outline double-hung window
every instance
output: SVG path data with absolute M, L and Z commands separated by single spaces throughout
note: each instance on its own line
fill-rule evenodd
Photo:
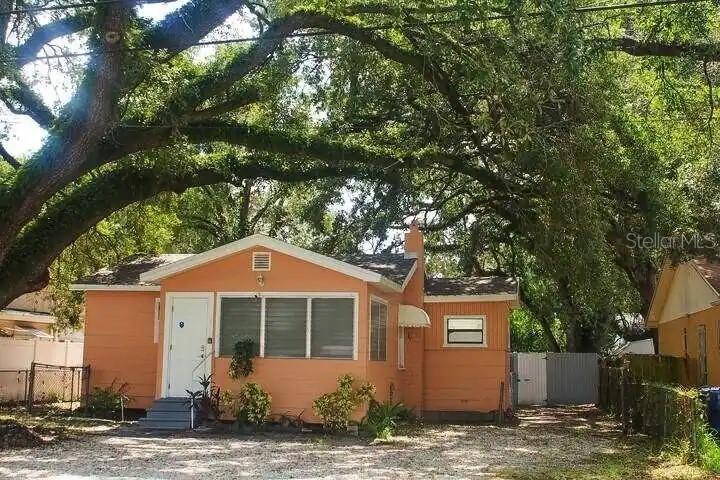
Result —
M 386 361 L 387 355 L 387 336 L 388 308 L 387 303 L 378 299 L 372 299 L 370 306 L 370 360 L 375 361 Z
M 486 317 L 483 315 L 450 315 L 445 317 L 445 331 L 444 346 L 486 346 L 485 330 Z
M 354 358 L 356 338 L 355 296 L 290 295 L 286 296 L 278 295 L 266 296 L 262 299 L 257 297 L 234 297 L 229 294 L 220 298 L 219 355 L 232 355 L 235 343 L 243 338 L 251 338 L 257 344 L 256 355 L 268 357 L 312 358 L 329 358 L 350 359 Z

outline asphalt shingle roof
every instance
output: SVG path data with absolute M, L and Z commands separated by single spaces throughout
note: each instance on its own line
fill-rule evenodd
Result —
M 425 281 L 425 295 L 475 295 L 498 294 L 518 294 L 518 285 L 517 280 L 511 277 L 489 276 L 487 277 L 469 277 L 447 278 L 427 278 Z
M 192 254 L 165 254 L 155 255 L 139 254 L 130 257 L 121 263 L 111 268 L 104 268 L 88 276 L 79 279 L 74 283 L 85 285 L 142 285 L 146 283 L 140 281 L 140 274 L 158 267 L 192 256 Z
M 131 257 L 122 263 L 111 268 L 104 268 L 93 274 L 77 280 L 75 284 L 92 285 L 143 285 L 139 277 L 143 273 L 164 265 L 192 256 L 192 254 L 175 254 L 147 255 L 143 254 Z M 387 253 L 389 254 L 359 254 L 335 257 L 339 260 L 380 274 L 397 283 L 402 284 L 416 262 L 416 258 L 407 258 L 402 254 Z
M 720 263 L 702 258 L 698 258 L 693 260 L 697 269 L 707 281 L 716 291 L 720 293 Z
M 402 285 L 416 261 L 416 258 L 406 258 L 404 254 L 400 253 L 384 253 L 382 254 L 357 254 L 335 257 L 334 258 L 353 265 L 378 273 L 395 282 Z

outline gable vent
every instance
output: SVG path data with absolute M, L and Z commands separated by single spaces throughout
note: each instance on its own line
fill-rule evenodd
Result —
M 270 252 L 253 252 L 252 261 L 252 271 L 270 271 L 271 267 L 271 256 Z

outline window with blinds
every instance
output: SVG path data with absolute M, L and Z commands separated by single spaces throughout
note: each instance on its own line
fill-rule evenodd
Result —
M 371 303 L 370 352 L 370 360 L 375 361 L 386 361 L 387 355 L 387 320 L 388 316 L 387 305 L 380 301 L 372 300 Z
M 296 357 L 306 357 L 306 344 L 307 298 L 266 298 L 265 327 L 265 356 Z
M 240 298 L 227 297 L 221 298 L 220 313 L 220 327 L 219 350 L 220 355 L 232 355 L 234 351 L 234 344 L 243 338 L 251 338 L 255 343 L 256 354 L 259 354 L 260 342 L 261 316 L 261 300 L 258 298 Z
M 353 358 L 354 342 L 354 300 L 350 298 L 312 298 L 311 303 L 311 357 L 344 358 Z
M 242 338 L 252 338 L 257 344 L 256 354 L 268 357 L 284 357 L 299 358 L 304 357 L 350 359 L 354 358 L 355 348 L 355 297 L 285 297 L 273 296 L 263 298 L 251 298 L 221 297 L 220 310 L 219 355 L 232 356 L 235 343 Z M 262 336 L 265 344 L 260 346 Z

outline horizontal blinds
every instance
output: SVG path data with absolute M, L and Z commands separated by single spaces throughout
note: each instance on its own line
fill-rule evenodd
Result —
M 350 298 L 312 298 L 311 325 L 311 357 L 353 358 L 354 316 L 354 301 Z
M 261 300 L 258 298 L 221 298 L 220 340 L 219 351 L 221 355 L 232 355 L 234 351 L 234 347 L 235 343 L 244 338 L 249 338 L 253 340 L 255 344 L 256 355 L 259 353 L 260 335 Z
M 306 343 L 306 324 L 307 298 L 266 298 L 265 334 L 265 356 L 305 357 Z
M 387 354 L 387 306 L 383 303 L 372 300 L 371 305 L 371 360 L 378 361 L 385 361 Z

